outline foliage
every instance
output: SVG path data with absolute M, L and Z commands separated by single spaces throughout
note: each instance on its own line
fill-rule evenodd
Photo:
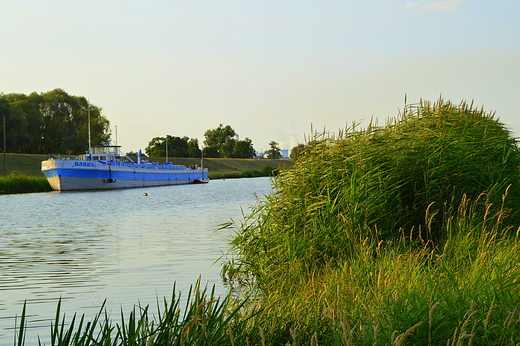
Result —
M 281 158 L 281 151 L 279 147 L 278 148 L 278 143 L 274 141 L 272 141 L 269 143 L 270 149 L 265 151 L 265 155 L 266 154 L 268 159 L 277 159 Z
M 468 342 L 476 344 L 516 344 L 520 342 L 518 313 L 520 297 L 519 218 L 519 153 L 516 143 L 507 129 L 490 115 L 463 103 L 459 106 L 440 101 L 434 105 L 426 102 L 407 107 L 400 120 L 381 128 L 372 126 L 363 131 L 351 128 L 335 137 L 318 136 L 311 142 L 292 170 L 283 171 L 275 181 L 275 193 L 257 206 L 243 224 L 237 224 L 231 257 L 222 274 L 240 289 L 258 293 L 265 299 L 263 306 L 277 306 L 277 310 L 266 313 L 266 319 L 283 319 L 286 332 L 282 345 L 296 337 L 319 344 L 395 344 L 432 345 Z
M 197 139 L 190 139 L 187 137 L 179 137 L 167 135 L 166 137 L 156 137 L 151 140 L 145 150 L 146 154 L 151 157 L 201 157 L 202 152 L 199 148 Z
M 199 280 L 189 291 L 185 307 L 181 313 L 181 296 L 176 294 L 174 285 L 171 301 L 163 300 L 162 305 L 158 299 L 157 304 L 158 315 L 152 315 L 148 306 L 139 305 L 131 311 L 128 317 L 121 310 L 121 322 L 113 325 L 104 307 L 104 302 L 92 322 L 86 322 L 84 315 L 77 319 L 75 314 L 70 321 L 66 320 L 65 314 L 61 315 L 61 298 L 58 302 L 55 320 L 51 326 L 50 345 L 76 346 L 99 345 L 143 346 L 184 345 L 230 345 L 234 342 L 243 345 L 247 334 L 243 332 L 248 323 L 249 318 L 256 315 L 257 311 L 253 309 L 249 312 L 249 316 L 242 315 L 238 318 L 241 310 L 247 300 L 239 302 L 230 294 L 222 298 L 215 295 L 214 287 L 210 292 L 207 288 L 201 288 Z M 27 337 L 27 331 L 30 327 L 27 318 L 27 307 L 24 303 L 21 318 L 21 323 L 17 330 L 18 334 L 17 346 L 23 346 Z M 40 338 L 38 342 L 42 346 Z
M 246 137 L 244 140 L 240 140 L 236 142 L 233 149 L 232 158 L 254 158 L 256 155 L 255 149 L 253 147 L 251 139 L 250 139 Z
M 273 176 L 277 175 L 279 171 L 276 169 L 268 165 L 267 165 L 261 170 L 249 170 L 242 172 L 242 177 L 266 177 Z
M 29 95 L 19 94 L 0 94 L 2 112 L 8 116 L 6 126 L 8 151 L 15 153 L 47 153 L 51 152 L 65 154 L 76 154 L 85 152 L 88 148 L 88 109 L 90 109 L 92 145 L 103 144 L 110 139 L 110 131 L 109 122 L 101 113 L 101 109 L 89 103 L 85 97 L 73 96 L 61 89 L 57 89 L 39 94 L 34 92 Z
M 0 176 L 0 193 L 23 193 L 36 192 L 51 191 L 52 189 L 46 178 L 42 176 L 40 177 L 31 177 L 23 174 L 17 173 L 11 173 L 5 176 Z
M 273 332 L 265 335 L 277 344 L 355 345 L 517 345 L 520 341 L 520 317 L 518 313 L 520 297 L 520 273 L 519 260 L 520 240 L 517 233 L 511 236 L 500 230 L 501 225 L 473 221 L 475 206 L 471 201 L 465 200 L 459 214 L 449 220 L 447 241 L 443 247 L 433 249 L 426 246 L 410 246 L 410 240 L 404 236 L 392 241 L 379 241 L 375 239 L 353 240 L 351 246 L 354 256 L 349 259 L 340 259 L 336 262 L 319 263 L 309 266 L 305 261 L 304 247 L 312 246 L 305 238 L 296 240 L 291 244 L 279 244 L 291 257 L 284 256 L 275 266 L 264 259 L 266 252 L 280 253 L 263 239 L 247 249 L 247 261 L 231 261 L 224 271 L 230 282 L 243 290 L 248 284 L 262 296 L 263 321 Z M 253 281 L 244 281 L 244 269 L 256 266 Z M 254 232 L 258 236 L 256 225 L 249 228 L 244 232 Z M 261 221 L 264 228 L 272 227 L 274 223 Z M 307 232 L 322 231 L 310 227 Z M 259 252 L 258 256 L 253 256 L 253 250 Z
M 234 138 L 236 134 L 235 130 L 228 125 L 224 127 L 221 123 L 218 128 L 207 130 L 204 135 L 205 136 L 204 145 L 204 156 L 212 158 L 252 158 L 256 155 L 252 143 L 251 139 L 247 138 L 241 141 Z
M 204 344 L 251 345 L 520 345 L 520 233 L 518 187 L 519 151 L 508 131 L 493 116 L 463 104 L 457 106 L 441 100 L 436 104 L 423 103 L 407 107 L 399 122 L 359 131 L 354 127 L 335 137 L 324 135 L 311 142 L 292 170 L 284 170 L 274 181 L 274 193 L 255 206 L 243 221 L 221 225 L 235 230 L 230 257 L 221 272 L 231 290 L 223 299 L 195 293 L 193 303 L 187 304 L 182 318 L 176 303 L 165 304 L 157 319 L 150 319 L 148 307 L 132 312 L 128 321 L 114 327 L 108 322 L 99 326 L 99 333 L 89 332 L 98 323 L 84 324 L 84 330 L 56 318 L 56 340 L 81 338 L 89 344 L 118 345 L 191 345 Z M 24 308 L 17 341 L 22 344 L 27 325 Z
M 306 147 L 305 144 L 299 143 L 301 144 L 299 144 L 291 149 L 290 158 L 295 161 L 298 160 L 299 157 L 304 154 L 304 151 Z

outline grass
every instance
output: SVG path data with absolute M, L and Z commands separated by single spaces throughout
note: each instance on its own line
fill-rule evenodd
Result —
M 41 161 L 48 159 L 48 155 L 32 154 L 7 154 L 6 163 L 7 161 L 7 176 L 0 176 L 0 193 L 17 193 L 40 192 L 51 191 L 50 186 L 41 172 Z M 276 175 L 278 171 L 292 167 L 292 160 L 258 159 L 238 159 L 210 158 L 204 160 L 204 167 L 208 169 L 210 179 L 241 178 L 268 176 Z M 190 158 L 172 158 L 168 160 L 179 164 L 188 166 L 195 165 L 200 165 L 200 159 Z M 148 158 L 154 162 L 164 163 L 165 158 Z M 3 155 L 0 155 L 0 167 L 3 167 Z
M 265 172 L 266 169 L 273 169 L 282 170 L 292 167 L 292 161 L 285 159 L 276 160 L 274 159 L 241 159 L 219 158 L 205 158 L 203 167 L 208 168 L 210 179 L 235 178 L 247 177 L 253 174 L 260 174 L 257 172 Z M 6 160 L 7 173 L 18 172 L 28 176 L 41 177 L 41 161 L 46 160 L 49 155 L 35 154 L 14 154 L 8 153 Z M 200 165 L 200 159 L 196 158 L 169 158 L 169 161 L 177 164 L 189 166 L 194 165 Z M 165 158 L 149 158 L 150 160 L 161 164 L 165 162 Z M 0 156 L 0 167 L 3 167 L 3 153 Z
M 238 302 L 230 295 L 223 297 L 216 297 L 214 291 L 207 288 L 201 288 L 199 280 L 189 291 L 185 307 L 181 308 L 181 296 L 175 292 L 175 285 L 170 302 L 165 298 L 161 301 L 157 300 L 157 308 L 158 314 L 154 315 L 150 312 L 149 307 L 136 306 L 126 317 L 121 310 L 121 322 L 113 325 L 103 305 L 92 321 L 86 322 L 84 316 L 78 319 L 76 315 L 67 320 L 65 315 L 61 315 L 61 300 L 58 302 L 55 319 L 51 326 L 50 345 L 73 345 L 77 346 L 96 345 L 194 345 L 223 345 L 235 342 L 242 344 L 242 337 L 247 334 L 242 330 L 247 324 L 250 317 L 255 315 L 255 311 L 237 321 L 237 315 L 247 301 Z M 16 345 L 20 346 L 25 345 L 29 323 L 27 317 L 26 305 L 24 304 L 16 337 Z M 47 343 L 38 339 L 39 346 Z
M 29 176 L 15 172 L 14 172 L 4 176 L 0 176 L 0 193 L 23 193 L 38 192 L 51 191 L 52 189 L 46 178 L 43 175 L 40 177 Z
M 288 327 L 282 343 L 291 342 L 297 334 L 301 343 L 378 345 L 383 344 L 435 345 L 440 344 L 520 344 L 520 316 L 518 312 L 520 300 L 519 218 L 520 194 L 520 156 L 517 145 L 507 129 L 491 115 L 464 103 L 456 105 L 440 100 L 434 104 L 425 102 L 407 107 L 401 115 L 382 127 L 372 125 L 362 131 L 355 125 L 338 135 L 318 135 L 311 141 L 293 169 L 282 172 L 275 182 L 275 194 L 256 207 L 249 221 L 235 226 L 236 236 L 233 241 L 233 258 L 224 269 L 224 274 L 240 288 L 261 293 L 265 305 L 276 304 L 279 308 L 275 318 Z
M 109 329 L 108 322 L 99 326 L 99 337 L 89 344 L 119 345 L 437 345 L 520 345 L 520 178 L 520 153 L 508 130 L 491 115 L 464 103 L 456 105 L 440 100 L 434 104 L 423 102 L 407 107 L 399 117 L 380 127 L 374 125 L 364 129 L 353 126 L 338 134 L 319 134 L 309 143 L 292 170 L 283 170 L 274 182 L 275 192 L 252 209 L 249 217 L 222 226 L 235 230 L 228 259 L 222 269 L 222 276 L 232 288 L 227 296 L 219 299 L 199 288 L 190 293 L 193 303 L 186 306 L 182 315 L 165 302 L 162 317 L 151 319 L 147 307 L 132 313 L 128 321 Z M 68 335 L 85 334 L 76 329 Z M 162 331 L 168 335 L 159 342 Z

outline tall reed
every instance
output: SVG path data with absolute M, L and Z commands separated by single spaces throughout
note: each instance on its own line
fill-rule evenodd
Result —
M 318 135 L 310 141 L 293 170 L 282 172 L 275 182 L 275 193 L 255 209 L 248 221 L 238 225 L 233 243 L 234 257 L 222 273 L 239 286 L 261 294 L 265 307 L 276 302 L 277 314 L 266 313 L 267 317 L 284 320 L 289 329 L 286 333 L 286 343 L 298 335 L 309 342 L 355 344 L 403 344 L 409 342 L 427 345 L 484 341 L 520 342 L 515 332 L 520 326 L 516 305 L 520 302 L 519 249 L 518 236 L 520 197 L 520 156 L 517 145 L 507 129 L 490 114 L 466 104 L 456 105 L 440 100 L 434 104 L 426 102 L 408 106 L 400 116 L 381 128 L 372 124 L 364 130 L 355 125 L 336 135 Z
M 202 288 L 199 281 L 191 287 L 184 307 L 181 307 L 181 295 L 176 293 L 174 285 L 170 302 L 165 297 L 162 302 L 157 299 L 157 314 L 152 314 L 148 306 L 136 305 L 127 317 L 121 310 L 121 322 L 114 324 L 104 308 L 104 303 L 92 321 L 87 322 L 83 314 L 79 320 L 75 314 L 69 321 L 61 311 L 61 298 L 58 303 L 54 322 L 51 324 L 50 345 L 68 345 L 75 346 L 98 345 L 146 346 L 153 345 L 161 346 L 168 345 L 218 345 L 247 344 L 248 334 L 245 329 L 250 318 L 258 312 L 254 307 L 249 309 L 247 314 L 241 314 L 239 319 L 239 313 L 248 300 L 238 300 L 230 294 L 223 297 L 216 297 L 214 289 Z M 20 324 L 17 328 L 17 346 L 25 345 L 29 323 L 27 307 L 24 303 Z M 38 338 L 38 345 L 47 344 Z

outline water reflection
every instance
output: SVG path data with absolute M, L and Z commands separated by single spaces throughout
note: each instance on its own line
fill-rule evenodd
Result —
M 93 316 L 106 297 L 108 309 L 117 320 L 121 307 L 129 313 L 133 305 L 139 302 L 155 306 L 156 297 L 170 297 L 174 281 L 180 290 L 186 290 L 201 276 L 203 282 L 217 285 L 217 289 L 224 292 L 219 275 L 220 267 L 213 264 L 227 248 L 227 234 L 213 232 L 219 224 L 241 217 L 241 209 L 255 203 L 255 193 L 261 196 L 270 191 L 270 181 L 266 178 L 217 181 L 204 185 L 175 186 L 125 190 L 49 193 L 0 196 L 1 215 L 0 270 L 0 345 L 12 345 L 14 316 L 21 314 L 23 302 L 27 300 L 31 327 L 39 329 L 28 336 L 46 335 L 55 312 L 57 299 L 62 297 L 64 310 L 70 317 L 75 312 Z

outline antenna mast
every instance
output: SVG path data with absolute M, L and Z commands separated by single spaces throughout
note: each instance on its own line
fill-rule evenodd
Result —
M 90 114 L 91 108 L 89 108 L 87 109 L 88 115 L 88 138 L 89 150 L 89 154 L 92 154 L 91 139 L 91 125 Z

